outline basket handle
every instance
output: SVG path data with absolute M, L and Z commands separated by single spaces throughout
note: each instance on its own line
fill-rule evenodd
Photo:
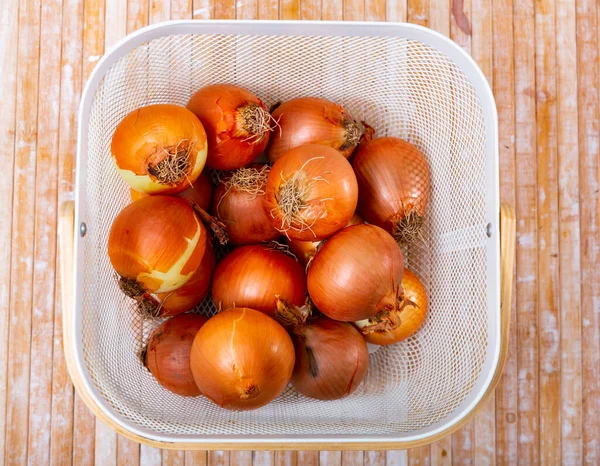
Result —
M 371 444 L 362 442 L 333 444 L 293 442 L 272 444 L 245 442 L 234 444 L 221 444 L 189 443 L 175 444 L 147 439 L 125 429 L 108 417 L 87 391 L 78 371 L 73 352 L 72 341 L 73 297 L 73 261 L 75 226 L 74 221 L 74 201 L 67 201 L 61 205 L 59 213 L 59 231 L 61 294 L 63 310 L 63 327 L 66 363 L 71 379 L 80 397 L 97 418 L 119 433 L 135 441 L 159 448 L 196 450 L 201 449 L 248 449 L 261 450 L 270 449 L 355 450 L 390 449 L 405 449 L 428 444 L 450 435 L 471 419 L 493 393 L 497 384 L 501 377 L 508 350 L 508 342 L 513 282 L 513 273 L 515 257 L 515 233 L 516 223 L 514 207 L 502 203 L 500 211 L 501 297 L 501 337 L 500 358 L 493 378 L 483 397 L 469 415 L 452 427 L 429 438 L 412 442 L 392 443 L 377 443 Z

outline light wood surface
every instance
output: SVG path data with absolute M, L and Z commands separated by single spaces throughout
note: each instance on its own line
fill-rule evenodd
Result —
M 402 459 L 396 452 L 191 452 L 181 453 L 142 446 L 115 433 L 94 418 L 70 385 L 62 347 L 61 303 L 56 244 L 58 205 L 71 198 L 76 137 L 76 112 L 83 84 L 103 51 L 123 35 L 145 25 L 173 18 L 325 19 L 409 21 L 427 25 L 454 39 L 474 56 L 492 85 L 498 105 L 501 188 L 502 201 L 517 207 L 517 250 L 516 285 L 512 307 L 508 359 L 496 394 L 472 421 L 453 437 L 409 452 L 410 464 L 575 464 L 600 462 L 600 278 L 599 130 L 598 7 L 596 0 L 360 0 L 54 0 L 4 0 L 0 31 L 2 83 L 0 123 L 3 165 L 10 174 L 0 188 L 0 250 L 5 266 L 0 273 L 0 458 L 6 464 L 86 464 L 289 465 L 394 465 Z

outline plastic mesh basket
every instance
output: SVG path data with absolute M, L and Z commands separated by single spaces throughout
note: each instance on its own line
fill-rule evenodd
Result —
M 87 85 L 81 105 L 77 173 L 76 224 L 85 223 L 88 231 L 76 240 L 75 297 L 73 327 L 73 345 L 77 367 L 92 397 L 108 416 L 125 429 L 151 439 L 173 442 L 225 442 L 247 437 L 274 442 L 298 439 L 320 441 L 398 441 L 423 438 L 452 424 L 468 413 L 488 386 L 497 364 L 500 342 L 498 202 L 496 114 L 491 92 L 473 61 L 447 39 L 425 28 L 401 24 L 261 22 L 187 22 L 166 23 L 142 30 L 124 40 L 102 59 Z M 107 237 L 112 220 L 129 201 L 129 189 L 120 178 L 110 156 L 110 139 L 119 120 L 137 107 L 155 103 L 185 104 L 196 89 L 215 82 L 241 85 L 258 95 L 267 105 L 300 96 L 318 96 L 340 103 L 353 115 L 375 127 L 377 136 L 395 136 L 407 139 L 423 150 L 432 170 L 432 192 L 423 232 L 424 246 L 405 251 L 406 265 L 422 278 L 430 299 L 430 311 L 421 331 L 404 342 L 372 352 L 368 376 L 356 392 L 343 400 L 324 402 L 308 399 L 290 388 L 265 408 L 246 412 L 225 411 L 205 399 L 175 396 L 158 385 L 136 356 L 142 342 L 155 323 L 142 323 L 118 288 L 107 254 Z M 210 314 L 215 310 L 209 298 L 198 310 Z

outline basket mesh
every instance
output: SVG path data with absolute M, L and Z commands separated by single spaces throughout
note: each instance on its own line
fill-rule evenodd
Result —
M 480 374 L 488 349 L 488 311 L 486 307 L 485 135 L 483 114 L 475 91 L 462 71 L 443 54 L 417 41 L 391 37 L 256 36 L 242 35 L 178 35 L 163 37 L 137 47 L 112 66 L 96 90 L 89 119 L 85 188 L 86 211 L 82 217 L 88 226 L 83 255 L 82 334 L 79 339 L 91 379 L 110 405 L 133 423 L 164 434 L 408 434 L 443 419 L 465 399 Z M 268 104 L 300 96 L 318 96 L 340 103 L 358 119 L 366 121 L 381 135 L 397 136 L 411 141 L 424 151 L 432 169 L 432 193 L 424 231 L 425 246 L 405 252 L 407 266 L 421 276 L 430 297 L 430 311 L 422 330 L 406 341 L 373 352 L 367 378 L 354 394 L 340 401 L 323 402 L 304 398 L 290 387 L 269 406 L 250 412 L 228 412 L 201 398 L 190 399 L 177 396 L 161 388 L 139 362 L 136 354 L 154 323 L 141 323 L 128 299 L 119 292 L 107 255 L 107 237 L 112 220 L 129 201 L 128 188 L 116 171 L 110 155 L 111 136 L 120 120 L 137 107 L 154 103 L 186 104 L 193 91 L 210 83 L 231 83 L 248 88 Z M 201 305 L 201 312 L 214 313 L 209 299 Z

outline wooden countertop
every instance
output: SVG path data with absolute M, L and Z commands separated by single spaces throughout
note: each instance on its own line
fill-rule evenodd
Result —
M 0 125 L 2 165 L 7 172 L 6 184 L 0 184 L 0 261 L 6 265 L 0 270 L 0 423 L 0 460 L 7 464 L 146 465 L 367 465 L 403 465 L 404 455 L 399 452 L 162 452 L 119 437 L 95 419 L 72 390 L 63 357 L 56 238 L 58 204 L 73 197 L 72 190 L 78 103 L 85 80 L 106 48 L 128 33 L 149 23 L 181 18 L 300 19 L 407 21 L 426 25 L 452 38 L 472 54 L 494 88 L 499 113 L 501 198 L 517 207 L 517 259 L 509 360 L 494 400 L 471 422 L 449 439 L 408 452 L 409 464 L 560 464 L 600 464 L 600 270 L 599 133 L 600 129 L 599 8 L 595 0 L 400 0 L 236 0 L 214 2 L 209 0 L 42 0 L 5 0 L 0 31 L 2 83 Z

